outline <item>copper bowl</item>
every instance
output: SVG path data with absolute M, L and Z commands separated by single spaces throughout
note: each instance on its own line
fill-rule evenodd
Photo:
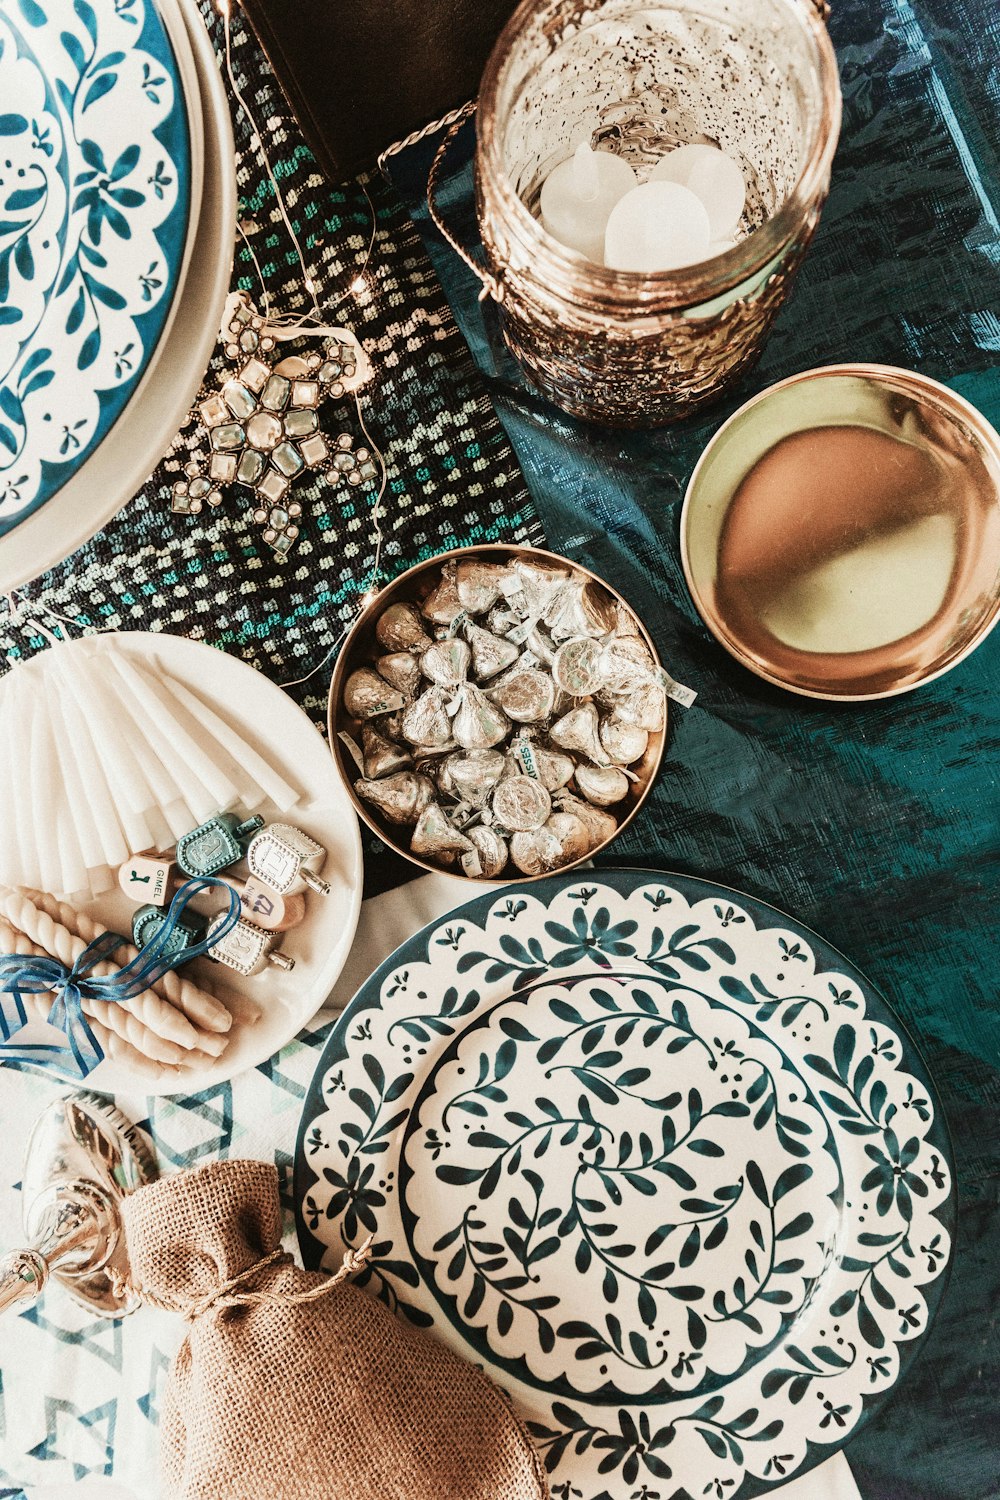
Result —
M 743 406 L 714 434 L 691 476 L 681 518 L 681 557 L 693 601 L 711 632 L 738 661 L 762 678 L 797 694 L 830 701 L 861 702 L 908 692 L 950 671 L 981 643 L 1000 618 L 1000 437 L 981 413 L 951 389 L 913 371 L 875 365 L 847 364 L 809 370 L 771 386 Z
M 591 571 L 564 558 L 541 549 L 504 545 L 486 545 L 452 550 L 415 566 L 384 587 L 369 603 L 351 629 L 340 652 L 331 683 L 328 707 L 328 731 L 331 750 L 359 818 L 391 848 L 428 872 L 450 874 L 479 886 L 491 884 L 413 854 L 402 840 L 410 831 L 392 824 L 355 794 L 354 783 L 360 773 L 339 735 L 346 733 L 355 739 L 360 735 L 361 721 L 348 714 L 343 705 L 343 688 L 347 677 L 358 667 L 371 665 L 384 650 L 375 639 L 375 622 L 388 606 L 397 602 L 421 603 L 435 587 L 445 562 L 467 560 L 504 561 L 522 557 L 552 563 L 588 579 L 629 614 L 659 669 L 661 664 L 653 641 L 640 618 L 619 593 Z M 630 784 L 627 798 L 617 806 L 625 809 L 614 835 L 589 851 L 585 857 L 560 867 L 555 873 L 563 873 L 603 852 L 636 815 L 647 796 L 662 761 L 666 742 L 668 716 L 666 706 L 662 730 L 651 732 L 644 757 L 628 768 L 639 778 Z M 532 880 L 547 878 L 547 872 L 529 877 L 511 865 L 501 879 Z

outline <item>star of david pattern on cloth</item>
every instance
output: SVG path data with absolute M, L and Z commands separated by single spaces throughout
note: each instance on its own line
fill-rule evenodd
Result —
M 142 1500 L 150 1495 L 150 1466 L 155 1462 L 156 1428 L 167 1371 L 187 1329 L 180 1318 L 153 1308 L 142 1308 L 123 1324 L 97 1319 L 51 1280 L 41 1300 L 18 1315 L 6 1315 L 0 1347 L 0 1500 L 13 1500 L 36 1485 L 75 1482 L 89 1475 L 107 1474 Z M 170 1172 L 205 1161 L 235 1157 L 274 1160 L 279 1170 L 286 1218 L 285 1248 L 296 1251 L 291 1195 L 294 1148 L 303 1099 L 330 1026 L 321 1015 L 312 1027 L 258 1068 L 197 1094 L 160 1098 L 119 1095 L 117 1106 L 149 1136 L 162 1171 Z M 4 1068 L 0 1100 L 0 1136 L 6 1145 L 0 1165 L 0 1221 L 13 1235 L 21 1221 L 20 1177 L 28 1132 L 44 1106 L 67 1091 L 66 1085 L 29 1071 Z

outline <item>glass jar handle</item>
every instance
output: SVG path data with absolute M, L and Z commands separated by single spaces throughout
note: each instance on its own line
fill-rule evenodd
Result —
M 435 225 L 451 247 L 478 278 L 482 284 L 479 300 L 483 301 L 490 296 L 499 303 L 503 300 L 503 288 L 500 282 L 475 259 L 450 230 L 437 203 L 437 189 L 445 158 L 459 131 L 476 110 L 477 105 L 474 99 L 468 102 L 453 121 L 436 150 L 428 176 L 427 187 L 427 200 L 429 212 Z

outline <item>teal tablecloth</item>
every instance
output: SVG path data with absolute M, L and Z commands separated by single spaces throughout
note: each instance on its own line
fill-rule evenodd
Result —
M 917 1038 L 940 1088 L 953 1134 L 959 1171 L 960 1229 L 951 1285 L 927 1346 L 897 1398 L 850 1445 L 847 1452 L 865 1500 L 991 1500 L 1000 1495 L 1000 1124 L 1000 921 L 1000 629 L 952 674 L 908 696 L 865 706 L 812 704 L 770 687 L 735 664 L 709 636 L 686 593 L 679 557 L 679 515 L 686 481 L 706 440 L 736 406 L 769 383 L 805 368 L 844 360 L 898 363 L 946 381 L 1000 426 L 1000 12 L 992 0 L 835 0 L 831 29 L 841 69 L 846 114 L 831 193 L 817 240 L 759 367 L 728 400 L 699 420 L 647 435 L 598 431 L 565 418 L 532 394 L 501 346 L 494 321 L 476 300 L 478 284 L 421 219 L 433 260 L 518 454 L 551 544 L 612 580 L 642 612 L 672 673 L 701 693 L 694 708 L 678 713 L 662 778 L 643 812 L 615 847 L 610 863 L 647 863 L 718 879 L 791 911 L 849 954 L 881 987 Z M 449 183 L 446 202 L 474 240 L 469 171 Z M 426 161 L 412 153 L 398 168 L 399 181 L 415 198 Z

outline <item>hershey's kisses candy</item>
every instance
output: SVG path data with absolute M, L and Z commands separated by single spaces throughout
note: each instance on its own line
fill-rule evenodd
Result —
M 521 624 L 521 618 L 508 603 L 501 601 L 488 612 L 485 621 L 486 628 L 495 635 L 502 637 Z
M 386 738 L 370 724 L 366 723 L 362 727 L 363 768 L 365 776 L 369 778 L 380 778 L 411 766 L 412 758 L 406 748 Z
M 438 858 L 445 857 L 452 858 L 458 854 L 467 853 L 474 847 L 466 836 L 452 824 L 439 804 L 432 802 L 423 812 L 414 830 L 410 845 L 411 852 Z
M 452 732 L 457 743 L 465 749 L 491 748 L 505 738 L 510 728 L 509 720 L 501 709 L 489 700 L 481 690 L 471 683 L 464 683 L 459 694 L 459 705 L 452 724 Z
M 428 748 L 445 745 L 452 737 L 452 725 L 447 710 L 450 695 L 438 685 L 425 691 L 405 709 L 401 716 L 400 727 L 402 736 L 413 745 Z
M 504 772 L 505 756 L 499 751 L 487 748 L 452 753 L 443 760 L 438 771 L 438 787 L 445 796 L 452 797 L 473 807 L 481 807 L 485 805 L 493 788 Z
M 456 570 L 456 588 L 462 607 L 467 613 L 475 615 L 485 613 L 500 598 L 502 583 L 511 575 L 509 564 L 466 559 L 458 563 Z
M 604 644 L 601 654 L 600 673 L 602 687 L 612 695 L 628 693 L 640 684 L 643 679 L 652 675 L 654 668 L 652 656 L 644 641 L 638 636 L 616 636 Z
M 609 806 L 621 801 L 627 794 L 629 786 L 628 777 L 617 767 L 594 766 L 581 764 L 576 767 L 575 779 L 578 789 L 589 802 L 598 806 Z
M 420 657 L 420 668 L 424 675 L 437 685 L 454 689 L 459 687 L 467 678 L 471 661 L 471 648 L 467 642 L 457 637 L 434 642 Z
M 497 821 L 503 828 L 513 831 L 527 832 L 541 827 L 551 813 L 551 795 L 540 782 L 522 774 L 501 779 L 493 791 L 492 808 Z
M 534 875 L 555 870 L 585 857 L 591 847 L 587 831 L 580 819 L 570 813 L 556 812 L 539 828 L 531 832 L 517 833 L 511 837 L 510 852 L 512 861 L 523 873 Z
M 378 674 L 408 699 L 416 696 L 421 684 L 421 672 L 419 662 L 411 651 L 397 651 L 380 656 L 375 663 Z
M 631 765 L 645 754 L 648 744 L 648 731 L 620 719 L 615 714 L 600 722 L 599 737 L 601 745 L 610 760 L 622 765 Z
M 615 712 L 620 719 L 650 732 L 656 732 L 663 728 L 666 720 L 666 698 L 662 686 L 654 680 L 647 680 L 630 693 L 616 699 Z
M 275 934 L 264 930 L 244 918 L 240 918 L 236 923 L 208 952 L 212 959 L 245 976 L 255 975 L 269 964 L 285 970 L 294 968 L 294 960 L 274 949 Z M 226 921 L 226 913 L 220 913 L 210 923 L 207 935 L 211 939 L 212 933 Z
M 305 896 L 301 893 L 282 895 L 251 875 L 238 891 L 243 916 L 257 926 L 267 931 L 280 932 L 288 930 L 300 924 L 305 917 Z
M 561 752 L 551 750 L 534 742 L 524 734 L 519 734 L 511 744 L 511 757 L 518 771 L 539 781 L 550 793 L 568 784 L 574 774 L 575 763 L 571 757 Z
M 344 690 L 344 704 L 349 714 L 355 718 L 363 720 L 382 714 L 390 713 L 403 707 L 405 700 L 404 695 L 391 685 L 376 671 L 366 666 L 353 671 L 348 678 Z
M 570 639 L 556 651 L 552 664 L 552 676 L 558 687 L 573 697 L 586 697 L 595 692 L 602 684 L 600 669 L 602 650 L 600 643 L 592 637 L 583 636 Z
M 612 837 L 617 830 L 617 822 L 613 815 L 564 791 L 559 794 L 559 810 L 573 814 L 585 826 L 590 842 L 590 849 L 594 850 Z
M 176 861 L 185 874 L 192 877 L 212 876 L 243 858 L 247 841 L 264 826 L 264 818 L 256 814 L 241 821 L 237 814 L 219 813 L 197 828 L 183 835 L 176 846 Z
M 585 703 L 557 720 L 550 728 L 550 737 L 553 742 L 565 749 L 578 752 L 598 764 L 604 763 L 605 758 L 599 739 L 599 720 L 597 711 L 592 703 Z
M 485 825 L 477 825 L 467 830 L 467 836 L 473 848 L 461 856 L 460 862 L 463 873 L 472 878 L 491 880 L 500 878 L 510 856 L 507 843 L 493 828 Z
M 466 637 L 471 648 L 472 670 L 475 677 L 481 681 L 491 678 L 512 665 L 517 660 L 519 653 L 517 646 L 510 642 L 471 622 L 466 628 Z
M 134 856 L 119 867 L 118 878 L 120 887 L 132 902 L 148 903 L 156 907 L 165 906 L 171 898 L 172 890 L 176 884 L 173 861 L 157 856 Z
M 326 850 L 315 840 L 301 830 L 285 823 L 272 823 L 254 836 L 248 847 L 246 857 L 251 874 L 282 895 L 296 893 L 306 887 L 321 895 L 328 896 L 332 887 L 317 874 L 326 858 Z
M 162 951 L 164 955 L 173 957 L 184 949 L 200 941 L 205 934 L 206 920 L 194 913 L 189 904 L 175 924 Z M 138 908 L 132 919 L 132 936 L 135 947 L 142 949 L 156 936 L 167 921 L 167 913 L 155 904 L 147 904 Z
M 424 810 L 434 798 L 436 788 L 426 776 L 413 771 L 402 771 L 377 780 L 359 779 L 354 785 L 356 793 L 377 808 L 390 822 L 403 826 L 416 824 Z
M 533 723 L 546 719 L 552 711 L 555 694 L 552 678 L 537 668 L 526 667 L 515 670 L 489 691 L 490 695 L 503 709 L 510 718 L 519 723 Z
M 456 583 L 456 570 L 454 564 L 446 564 L 442 570 L 440 581 L 423 602 L 421 611 L 425 618 L 431 620 L 436 624 L 449 626 L 464 609 L 459 596 Z
M 616 621 L 615 602 L 594 581 L 577 577 L 567 584 L 551 604 L 544 618 L 554 637 L 604 636 L 614 629 Z
M 407 603 L 396 603 L 391 605 L 380 615 L 375 628 L 376 638 L 388 653 L 409 649 L 423 650 L 431 643 L 419 611 L 414 605 Z

